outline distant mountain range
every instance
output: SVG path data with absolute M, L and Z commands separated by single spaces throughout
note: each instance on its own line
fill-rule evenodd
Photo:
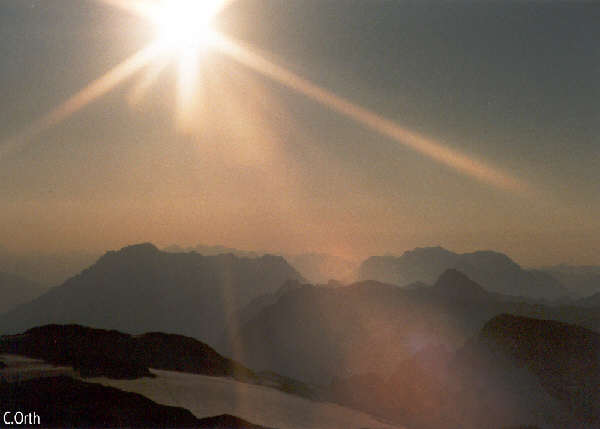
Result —
M 276 303 L 281 296 L 295 289 L 302 287 L 302 283 L 295 280 L 290 280 L 285 283 L 275 292 L 259 296 L 243 307 L 230 315 L 224 331 L 219 341 L 214 345 L 218 350 L 222 350 L 226 353 L 237 348 L 235 340 L 239 334 L 239 330 L 247 323 L 255 317 L 265 308 Z
M 334 284 L 329 282 L 333 280 L 342 283 L 350 283 L 356 280 L 356 273 L 359 263 L 352 260 L 324 253 L 304 253 L 302 254 L 283 254 L 284 258 L 293 266 L 310 282 L 314 284 L 323 284 L 327 283 Z
M 282 257 L 269 255 L 242 257 L 230 253 L 207 256 L 196 252 L 172 253 L 161 251 L 147 243 L 108 252 L 89 268 L 37 298 L 0 315 L 0 332 L 24 334 L 0 337 L 0 352 L 16 353 L 75 368 L 83 376 L 125 379 L 154 376 L 149 368 L 234 378 L 264 388 L 271 387 L 312 399 L 330 399 L 414 428 L 466 428 L 515 426 L 525 424 L 556 429 L 600 428 L 600 301 L 599 294 L 572 301 L 547 301 L 553 295 L 535 293 L 551 274 L 524 270 L 504 255 L 486 251 L 456 256 L 455 265 L 463 265 L 482 278 L 513 279 L 522 293 L 505 294 L 469 276 L 455 268 L 445 269 L 430 285 L 420 280 L 400 286 L 369 280 L 347 285 L 311 285 Z M 444 265 L 452 253 L 440 248 L 418 249 L 390 261 L 391 266 L 408 267 L 408 261 L 414 262 L 410 276 L 421 276 Z M 60 382 L 85 395 L 89 387 Z M 528 279 L 539 281 L 534 288 L 523 286 Z
M 7 311 L 18 305 L 23 304 L 39 296 L 49 289 L 39 284 L 21 277 L 8 273 L 0 272 L 0 295 L 2 298 L 0 301 L 0 314 Z
M 504 254 L 491 251 L 479 251 L 471 253 L 458 254 L 440 247 L 426 247 L 407 251 L 401 257 L 387 256 L 373 256 L 364 261 L 359 268 L 359 280 L 375 280 L 402 286 L 419 281 L 432 284 L 445 270 L 452 268 L 461 271 L 490 291 L 508 295 L 553 300 L 565 297 L 569 294 L 569 290 L 558 280 L 546 272 L 538 270 L 525 270 Z
M 355 261 L 324 253 L 301 253 L 297 254 L 287 253 L 281 253 L 280 256 L 284 257 L 305 279 L 311 283 L 326 283 L 332 280 L 345 283 L 354 281 L 358 265 Z M 257 258 L 267 253 L 265 252 L 241 250 L 234 248 L 218 245 L 209 246 L 207 245 L 199 244 L 192 247 L 183 247 L 176 245 L 172 245 L 162 249 L 167 252 L 176 253 L 189 252 L 193 251 L 203 255 L 232 254 L 239 257 Z
M 538 427 L 560 429 L 599 428 L 600 421 L 600 335 L 577 326 L 551 321 L 502 314 L 493 318 L 484 325 L 481 331 L 455 353 L 450 353 L 439 347 L 428 348 L 401 363 L 388 377 L 382 378 L 372 375 L 353 376 L 345 379 L 335 379 L 331 386 L 331 394 L 335 400 L 405 424 L 412 428 L 469 428 Z
M 270 369 L 294 378 L 318 384 L 327 383 L 333 377 L 366 373 L 389 374 L 400 360 L 406 359 L 425 347 L 441 344 L 451 351 L 460 347 L 491 318 L 502 313 L 509 313 L 560 320 L 600 330 L 600 307 L 551 306 L 535 301 L 492 293 L 456 270 L 451 269 L 444 272 L 432 287 L 417 283 L 404 288 L 372 281 L 362 282 L 341 288 L 300 285 L 285 292 L 273 303 L 258 309 L 229 342 L 233 347 L 221 351 L 253 368 Z
M 75 323 L 133 333 L 157 331 L 187 335 L 212 344 L 220 337 L 230 314 L 234 313 L 255 298 L 275 291 L 288 280 L 304 280 L 282 257 L 266 255 L 259 258 L 240 258 L 233 255 L 204 256 L 194 253 L 169 253 L 161 251 L 151 244 L 141 244 L 106 253 L 91 267 L 41 296 L 0 316 L 0 333 L 15 333 L 37 326 L 52 323 Z
M 560 281 L 569 291 L 575 297 L 584 297 L 600 293 L 600 266 L 575 266 L 563 264 L 542 268 L 541 270 L 548 273 Z
M 192 247 L 182 247 L 178 245 L 173 245 L 165 247 L 163 251 L 170 253 L 184 253 L 195 252 L 205 256 L 213 256 L 227 254 L 232 254 L 238 257 L 247 258 L 257 258 L 263 256 L 267 252 L 247 251 L 220 245 L 207 245 L 199 244 Z

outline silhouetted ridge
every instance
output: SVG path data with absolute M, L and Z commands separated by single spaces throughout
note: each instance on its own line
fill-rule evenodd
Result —
M 578 298 L 588 297 L 595 294 L 600 294 L 600 266 L 576 266 L 562 264 L 543 268 L 541 270 L 553 276 L 568 288 L 572 295 Z M 600 306 L 600 299 L 597 301 Z
M 577 304 L 588 307 L 600 307 L 600 292 L 599 292 L 585 298 L 579 300 Z
M 432 288 L 439 293 L 465 298 L 484 297 L 489 295 L 484 289 L 484 288 L 461 272 L 455 269 L 448 269 L 440 276 Z
M 146 365 L 138 358 L 131 336 L 119 332 L 88 328 L 76 325 L 49 325 L 33 328 L 20 335 L 0 337 L 0 351 L 8 353 L 20 354 L 29 357 L 42 359 L 50 363 L 58 365 L 70 365 L 84 377 L 104 376 L 119 379 L 133 379 L 145 376 L 153 377 Z
M 117 427 L 151 427 L 172 428 L 195 427 L 215 427 L 206 426 L 189 411 L 182 408 L 160 405 L 141 395 L 94 383 L 83 382 L 66 376 L 45 377 L 13 383 L 0 383 L 0 402 L 4 410 L 21 410 L 25 413 L 33 411 L 39 416 L 41 427 L 63 428 L 68 427 L 92 427 L 96 428 Z
M 502 314 L 495 317 L 485 324 L 480 335 L 480 339 L 492 342 L 519 360 L 533 363 L 541 369 L 543 365 L 547 365 L 556 360 L 567 360 L 576 353 L 576 361 L 589 367 L 594 372 L 600 370 L 600 335 L 582 327 L 551 320 L 542 320 L 508 314 Z
M 0 382 L 0 402 L 4 411 L 10 409 L 12 413 L 21 409 L 26 414 L 33 411 L 39 418 L 39 427 L 60 428 L 72 427 L 85 428 L 180 428 L 225 429 L 270 429 L 227 414 L 199 419 L 189 411 L 183 408 L 163 405 L 157 403 L 139 394 L 125 391 L 95 383 L 88 383 L 65 376 L 45 377 L 11 383 Z
M 417 247 L 413 250 L 405 251 L 402 256 L 409 258 L 421 258 L 422 256 L 443 258 L 441 257 L 451 257 L 454 253 L 440 246 L 430 246 L 428 247 Z
M 478 338 L 475 349 L 488 349 L 495 355 L 503 355 L 508 357 L 535 374 L 546 391 L 551 395 L 566 403 L 578 415 L 589 422 L 600 423 L 600 335 L 582 327 L 551 320 L 543 320 L 506 314 L 502 314 L 490 320 L 483 328 Z
M 558 429 L 600 428 L 600 335 L 580 327 L 558 322 L 502 314 L 487 321 L 479 333 L 454 353 L 450 353 L 443 346 L 424 347 L 410 358 L 399 363 L 391 374 L 363 374 L 334 379 L 330 389 L 333 399 L 413 428 L 477 429 L 482 428 L 534 427 Z
M 99 261 L 101 261 L 105 259 L 109 259 L 121 257 L 128 257 L 141 258 L 158 255 L 161 251 L 157 247 L 151 243 L 142 243 L 124 247 L 117 251 L 108 251 L 101 257 Z
M 242 419 L 238 417 L 227 414 L 205 418 L 199 420 L 199 428 L 214 429 L 273 429 L 253 424 Z
M 524 296 L 534 298 L 556 299 L 565 297 L 568 293 L 567 289 L 554 277 L 543 271 L 524 269 L 504 254 L 489 250 L 458 254 L 439 247 L 426 247 L 407 251 L 401 257 L 387 256 L 372 256 L 362 263 L 359 270 L 359 278 L 377 280 L 402 286 L 413 282 L 420 281 L 431 284 L 447 269 L 457 269 L 489 291 L 514 296 Z
M 180 371 L 215 376 L 229 376 L 246 381 L 254 379 L 253 372 L 241 365 L 222 356 L 205 344 L 188 337 L 155 333 L 133 336 L 115 331 L 89 328 L 77 325 L 48 325 L 31 329 L 20 335 L 0 337 L 0 352 L 17 354 L 42 359 L 54 364 L 69 365 L 80 371 L 81 375 L 90 377 L 105 376 L 112 378 L 135 378 L 152 375 L 148 368 Z
M 396 286 L 375 281 L 365 281 L 339 288 L 305 285 L 298 285 L 276 297 L 270 295 L 258 300 L 239 319 L 241 329 L 229 331 L 229 348 L 222 349 L 224 353 L 258 371 L 269 370 L 314 384 L 327 383 L 334 377 L 375 372 L 383 376 L 393 372 L 399 361 L 406 359 L 423 347 L 441 343 L 453 352 L 479 332 L 489 320 L 499 314 L 506 313 L 560 320 L 597 330 L 598 310 L 593 308 L 563 307 L 547 305 L 489 292 L 458 269 L 444 270 L 432 287 L 419 283 L 400 288 Z
M 173 334 L 155 333 L 147 333 L 134 338 L 143 352 L 148 365 L 153 368 L 211 375 L 216 376 L 232 376 L 237 379 L 249 381 L 253 379 L 254 375 L 252 371 L 238 363 L 222 356 L 209 346 L 192 338 Z
M 267 255 L 257 258 L 242 258 L 229 254 L 213 256 L 205 256 L 195 253 L 169 253 L 158 250 L 154 245 L 147 243 L 108 252 L 93 265 L 81 273 L 36 299 L 0 316 L 0 333 L 17 333 L 32 327 L 50 324 L 78 324 L 132 333 L 155 332 L 170 332 L 190 336 L 215 345 L 223 331 L 230 315 L 258 297 L 275 291 L 288 280 L 304 280 L 282 257 Z

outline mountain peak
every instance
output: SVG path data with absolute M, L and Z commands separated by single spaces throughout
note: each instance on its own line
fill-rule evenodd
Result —
M 417 247 L 412 250 L 405 251 L 403 255 L 404 257 L 415 256 L 421 256 L 425 255 L 429 256 L 436 255 L 444 256 L 451 255 L 456 255 L 455 253 L 444 248 L 440 246 L 430 246 L 428 247 Z
M 161 251 L 153 244 L 149 242 L 145 242 L 147 243 L 142 243 L 126 246 L 119 250 L 118 253 L 131 254 L 149 254 L 147 253 L 155 254 Z
M 549 299 L 553 300 L 567 295 L 567 291 L 560 281 L 549 274 L 540 271 L 524 269 L 518 264 L 505 254 L 490 250 L 481 250 L 469 253 L 455 253 L 438 246 L 417 248 L 406 252 L 400 257 L 372 257 L 363 262 L 359 270 L 359 278 L 363 280 L 372 279 L 402 286 L 417 281 L 433 284 L 446 269 L 457 269 L 490 292 L 494 292 L 507 295 Z
M 440 275 L 435 284 L 436 287 L 443 287 L 446 285 L 452 285 L 460 283 L 464 283 L 469 282 L 474 283 L 470 278 L 460 271 L 452 268 L 447 269 Z
M 112 250 L 108 251 L 99 259 L 98 263 L 110 261 L 114 261 L 115 259 L 130 258 L 145 258 L 157 255 L 162 252 L 153 244 L 148 242 L 149 243 L 143 243 L 126 246 L 118 250 Z
M 437 290 L 446 294 L 469 297 L 488 295 L 484 288 L 461 272 L 455 269 L 448 269 L 442 273 L 436 282 L 433 287 Z
M 0 326 L 2 332 L 14 332 L 47 323 L 74 323 L 118 329 L 125 332 L 164 331 L 182 334 L 214 344 L 222 333 L 229 312 L 237 311 L 257 297 L 277 291 L 286 280 L 303 278 L 281 257 L 242 258 L 231 255 L 204 256 L 196 253 L 184 253 L 174 254 L 161 251 L 152 244 L 143 243 L 108 252 L 93 265 L 37 299 L 24 304 L 19 309 L 2 315 Z

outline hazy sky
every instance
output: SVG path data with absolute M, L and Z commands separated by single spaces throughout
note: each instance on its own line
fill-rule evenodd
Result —
M 25 133 L 35 121 L 150 42 L 155 32 L 146 21 L 95 0 L 3 0 L 0 4 L 0 153 L 0 245 L 15 250 L 115 249 L 129 243 L 152 241 L 159 245 L 204 243 L 285 252 L 322 251 L 358 257 L 438 244 L 456 251 L 492 249 L 504 252 L 526 266 L 555 263 L 600 264 L 600 3 L 555 2 L 450 2 L 358 0 L 238 0 L 218 19 L 221 31 L 252 46 L 259 53 L 336 94 L 465 155 L 481 160 L 529 187 L 527 192 L 501 189 L 453 169 L 330 110 L 215 51 L 204 55 L 200 64 L 201 106 L 193 133 L 181 133 L 176 123 L 177 66 L 170 64 L 138 102 L 131 102 L 132 91 L 152 70 L 152 65 L 58 124 L 5 150 L 11 137 Z

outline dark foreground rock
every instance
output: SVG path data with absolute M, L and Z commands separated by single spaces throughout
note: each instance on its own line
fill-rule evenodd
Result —
M 441 347 L 426 348 L 398 366 L 396 370 L 384 378 L 371 374 L 335 379 L 329 388 L 334 400 L 395 421 L 414 429 L 450 428 L 454 429 L 481 428 L 511 428 L 600 429 L 600 335 L 581 327 L 555 321 L 501 314 L 488 321 L 480 332 L 455 353 L 449 353 Z
M 475 343 L 467 345 L 458 358 L 471 359 L 469 363 L 473 365 L 481 361 L 481 356 L 505 356 L 536 375 L 542 387 L 553 397 L 568 405 L 571 410 L 585 421 L 600 426 L 600 335 L 581 327 L 555 321 L 534 319 L 505 314 L 495 317 L 486 324 Z
M 230 376 L 243 381 L 250 381 L 255 378 L 252 371 L 233 361 L 222 356 L 205 344 L 188 337 L 155 333 L 133 336 L 115 331 L 96 329 L 75 325 L 47 325 L 31 329 L 22 334 L 0 337 L 0 352 L 18 354 L 34 358 L 42 359 L 52 364 L 73 366 L 84 377 L 104 376 L 119 379 L 133 379 L 145 376 L 154 376 L 150 373 L 149 368 L 180 371 L 213 376 Z
M 42 427 L 178 427 L 202 427 L 199 420 L 190 412 L 182 408 L 160 405 L 136 393 L 125 392 L 115 388 L 103 386 L 99 384 L 83 382 L 66 376 L 33 379 L 16 383 L 0 383 L 0 402 L 4 410 L 21 410 L 25 413 L 34 412 L 38 415 Z
M 199 421 L 199 428 L 214 429 L 274 429 L 258 425 L 253 424 L 235 416 L 227 414 L 217 416 L 204 418 Z
M 269 429 L 251 423 L 234 416 L 226 415 L 198 419 L 189 411 L 183 408 L 161 405 L 137 393 L 132 393 L 94 383 L 88 383 L 65 376 L 39 378 L 15 383 L 0 382 L 0 402 L 4 410 L 22 410 L 23 414 L 36 413 L 39 423 L 32 414 L 30 422 L 37 427 L 66 428 L 70 427 L 87 428 L 121 427 L 168 428 L 188 428 Z
M 206 344 L 189 337 L 155 332 L 134 336 L 114 331 L 90 328 L 77 325 L 48 325 L 31 329 L 22 334 L 0 337 L 0 353 L 16 354 L 43 360 L 54 365 L 71 366 L 83 377 L 106 377 L 116 379 L 134 379 L 142 377 L 154 377 L 149 368 L 221 377 L 232 377 L 238 381 L 265 386 L 310 399 L 318 399 L 319 394 L 313 387 L 299 381 L 270 372 L 256 373 L 235 361 L 222 356 Z

